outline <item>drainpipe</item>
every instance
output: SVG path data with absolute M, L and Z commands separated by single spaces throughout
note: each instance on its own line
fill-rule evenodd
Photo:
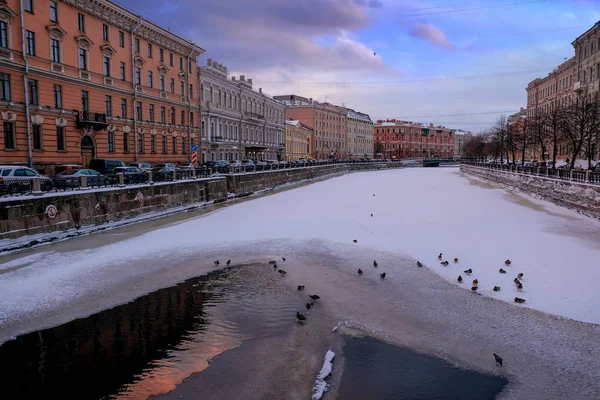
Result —
M 27 55 L 26 50 L 25 39 L 24 16 L 23 1 L 19 0 L 20 16 L 21 33 L 22 49 L 22 55 L 25 65 L 25 71 L 23 77 L 25 100 L 26 122 L 26 126 L 28 149 L 28 164 L 29 168 L 33 168 L 32 152 L 30 120 L 30 112 L 28 84 L 28 79 L 29 67 Z M 16 128 L 15 130 L 15 136 L 16 134 Z
M 191 137 L 192 131 L 191 120 L 192 104 L 191 97 L 192 99 L 192 94 L 189 89 L 190 80 L 190 76 L 193 72 L 189 72 L 190 58 L 196 50 L 196 47 L 194 43 L 193 49 L 187 57 L 188 81 L 187 80 L 188 86 L 187 90 L 188 94 L 188 100 L 189 105 L 188 118 L 188 129 L 189 159 L 189 163 L 192 163 Z M 201 122 L 201 114 L 199 114 L 199 119 Z M 199 136 L 199 143 L 201 139 Z
M 134 161 L 138 162 L 138 141 L 137 118 L 136 112 L 137 96 L 137 90 L 135 78 L 135 33 L 143 23 L 143 18 L 140 17 L 138 24 L 131 30 L 131 60 L 132 80 L 132 84 L 134 92 L 134 98 L 132 110 L 134 115 L 133 121 L 134 135 Z

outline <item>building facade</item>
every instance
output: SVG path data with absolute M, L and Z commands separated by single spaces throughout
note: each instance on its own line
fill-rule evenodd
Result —
M 51 175 L 56 164 L 69 163 L 87 165 L 92 158 L 106 158 L 130 161 L 155 161 L 189 162 L 191 145 L 199 140 L 199 108 L 195 94 L 198 86 L 196 71 L 198 57 L 204 50 L 110 1 L 94 0 L 25 1 L 21 20 L 19 0 L 0 1 L 0 78 L 2 82 L 0 109 L 4 132 L 0 139 L 0 153 L 3 163 L 29 164 Z
M 374 154 L 376 158 L 394 159 L 409 158 L 428 158 L 437 157 L 444 158 L 453 157 L 454 153 L 454 131 L 445 127 L 392 119 L 388 119 L 377 121 L 374 127 Z
M 458 129 L 454 133 L 454 146 L 453 157 L 459 158 L 463 156 L 465 145 L 468 140 L 473 136 L 471 132 Z
M 347 140 L 347 118 L 346 120 L 347 109 L 328 103 L 320 103 L 311 99 L 295 95 L 274 96 L 274 98 L 285 104 L 285 115 L 286 119 L 298 120 L 313 130 L 314 134 L 314 140 L 311 150 L 311 157 L 318 159 L 348 159 Z
M 268 159 L 282 161 L 285 155 L 284 122 L 284 105 L 263 93 L 261 89 L 254 91 L 252 79 L 246 79 L 244 75 L 229 78 L 229 69 L 208 58 L 207 64 L 199 69 L 201 111 L 202 115 L 201 126 L 202 138 L 201 161 L 254 159 L 259 160 Z
M 352 159 L 371 158 L 373 157 L 373 137 L 374 125 L 368 114 L 357 112 L 353 110 L 349 110 L 346 115 L 347 123 L 347 140 L 348 158 Z
M 308 126 L 297 120 L 287 120 L 285 128 L 285 161 L 295 161 L 301 159 L 307 159 L 311 157 L 311 144 L 313 140 L 313 130 Z

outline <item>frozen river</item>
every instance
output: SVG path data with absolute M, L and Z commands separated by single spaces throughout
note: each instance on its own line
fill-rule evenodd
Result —
M 215 269 L 213 259 L 250 263 L 287 255 L 285 284 L 292 288 L 299 283 L 315 289 L 325 300 L 325 320 L 368 331 L 385 340 L 439 356 L 459 364 L 489 372 L 491 352 L 500 351 L 514 365 L 508 374 L 519 382 L 518 374 L 528 371 L 521 390 L 540 390 L 539 399 L 548 394 L 552 384 L 568 378 L 581 399 L 600 393 L 581 370 L 598 371 L 598 346 L 588 347 L 597 333 L 597 326 L 580 324 L 554 316 L 600 324 L 600 223 L 560 207 L 494 188 L 482 182 L 460 176 L 457 168 L 435 169 L 420 168 L 351 174 L 236 204 L 199 217 L 162 223 L 153 222 L 74 240 L 0 259 L 0 341 L 25 332 L 51 326 L 129 301 L 148 292 Z M 523 272 L 523 290 L 518 292 L 512 280 Z M 562 369 L 553 374 L 546 371 L 559 360 L 563 360 Z M 471 293 L 471 280 L 478 279 L 478 296 Z M 512 301 L 517 295 L 527 301 L 520 306 Z M 450 263 L 441 267 L 438 254 Z M 359 267 L 366 272 L 360 278 L 356 272 Z M 388 274 L 384 282 L 378 277 L 381 272 Z M 503 265 L 506 259 L 513 260 L 510 266 Z M 426 266 L 417 268 L 416 259 Z M 536 365 L 527 365 L 536 356 Z M 472 269 L 470 277 L 462 271 Z M 375 258 L 379 267 L 371 266 Z

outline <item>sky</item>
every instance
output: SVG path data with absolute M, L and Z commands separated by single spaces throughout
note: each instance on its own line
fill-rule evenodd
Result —
M 255 89 L 261 88 L 269 95 L 293 94 L 346 106 L 369 114 L 372 119 L 393 118 L 430 123 L 478 132 L 490 126 L 498 116 L 515 112 L 526 105 L 526 85 L 534 79 L 545 76 L 574 52 L 571 42 L 600 19 L 599 0 L 199 0 L 118 0 L 119 4 L 207 50 L 198 61 L 203 66 L 209 57 L 230 69 L 230 76 L 244 75 L 253 79 Z

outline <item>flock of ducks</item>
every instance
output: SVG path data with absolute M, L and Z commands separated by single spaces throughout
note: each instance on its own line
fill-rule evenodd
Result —
M 521 292 L 523 288 L 522 280 L 523 278 L 523 273 L 519 273 L 513 281 L 517 290 L 517 291 Z M 479 282 L 478 279 L 473 279 L 472 284 L 471 291 L 475 293 L 478 291 Z M 525 299 L 519 297 L 515 297 L 513 302 L 520 304 L 525 303 Z M 474 271 L 470 268 L 463 271 L 464 274 L 470 276 Z M 449 261 L 445 260 L 440 262 L 440 265 L 445 266 L 449 266 Z M 504 263 L 507 267 L 511 265 L 512 261 L 508 258 Z M 501 290 L 501 286 L 493 286 L 493 291 L 497 292 Z M 464 280 L 460 274 L 457 279 L 458 283 L 462 283 Z M 504 268 L 500 268 L 499 271 L 500 274 L 506 274 L 507 272 Z M 439 252 L 438 260 L 443 260 L 443 254 Z M 420 269 L 424 265 L 419 261 L 417 261 L 417 265 Z M 459 261 L 458 258 L 454 258 L 453 262 L 457 265 Z

